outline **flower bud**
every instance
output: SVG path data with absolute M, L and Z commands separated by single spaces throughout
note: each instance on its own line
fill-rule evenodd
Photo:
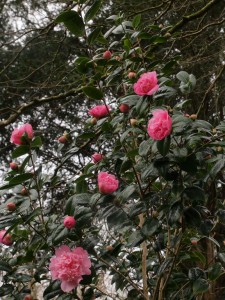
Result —
M 197 119 L 197 114 L 193 114 L 189 116 L 190 119 L 195 120 Z
M 131 72 L 128 73 L 128 78 L 131 79 L 135 78 L 136 77 L 136 73 L 131 71 Z
M 107 247 L 106 245 L 106 250 L 109 251 L 113 251 L 114 247 L 113 249 L 113 246 L 109 245 Z
M 130 119 L 130 123 L 132 127 L 135 127 L 137 124 L 137 119 Z
M 65 216 L 64 222 L 64 226 L 69 229 L 73 228 L 75 226 L 76 222 L 75 218 L 72 216 L 67 216 L 66 218 Z
M 67 141 L 66 135 L 65 137 L 64 135 L 58 138 L 58 140 L 59 142 L 65 144 Z
M 198 243 L 198 239 L 196 238 L 192 238 L 191 240 L 191 244 L 194 246 L 196 246 Z
M 28 195 L 28 191 L 25 187 L 23 188 L 22 188 L 20 193 L 23 195 Z
M 13 170 L 18 170 L 18 164 L 15 162 L 11 162 L 10 164 L 10 168 Z
M 120 112 L 124 113 L 128 113 L 130 108 L 129 109 L 129 105 L 125 104 L 120 104 L 119 108 Z
M 99 153 L 96 153 L 92 155 L 92 159 L 95 164 L 96 164 L 103 159 L 103 155 Z
M 219 146 L 216 148 L 217 152 L 223 152 L 223 147 Z
M 6 204 L 8 211 L 15 211 L 16 209 L 16 204 L 13 202 L 9 202 L 8 204 L 7 202 L 7 206 Z
M 24 300 L 32 300 L 34 298 L 29 294 L 27 294 L 24 298 Z
M 12 238 L 10 234 L 4 234 L 6 233 L 6 229 L 5 231 L 4 229 L 0 231 L 0 243 L 4 244 L 5 245 L 9 246 L 13 244 L 13 242 Z
M 92 125 L 96 125 L 97 121 L 97 120 L 94 116 L 92 119 L 91 117 L 90 124 Z
M 112 57 L 112 53 L 108 50 L 103 53 L 103 58 L 107 60 L 108 60 Z

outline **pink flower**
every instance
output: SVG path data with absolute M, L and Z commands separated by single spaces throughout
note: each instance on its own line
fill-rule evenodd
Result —
M 61 282 L 61 289 L 65 292 L 69 292 L 79 284 L 82 279 L 82 275 L 90 275 L 91 273 L 90 269 L 91 265 L 91 262 L 88 256 L 88 252 L 81 247 L 70 249 L 67 245 L 63 245 L 55 249 L 55 255 L 50 260 L 49 270 L 50 270 L 53 280 L 59 279 Z
M 20 138 L 24 137 L 25 133 L 26 133 L 29 139 L 32 140 L 33 136 L 33 129 L 31 125 L 27 123 L 24 125 L 13 130 L 11 137 L 11 142 L 15 144 L 20 145 L 27 143 L 22 139 Z
M 72 216 L 67 216 L 66 218 L 65 216 L 64 222 L 64 226 L 69 229 L 73 228 L 75 226 L 76 222 L 75 218 Z
M 105 194 L 110 194 L 114 192 L 114 191 L 118 189 L 119 183 L 119 182 L 114 175 L 112 175 L 106 172 L 100 172 L 98 175 L 98 185 L 100 193 Z
M 104 156 L 102 154 L 98 153 L 94 153 L 92 156 L 92 159 L 95 164 L 96 164 L 103 159 Z
M 147 130 L 150 137 L 155 140 L 161 140 L 165 138 L 166 136 L 170 135 L 172 128 L 172 120 L 168 113 L 168 111 L 160 109 L 153 111 L 153 116 L 149 121 Z
M 4 244 L 5 245 L 9 246 L 13 244 L 12 238 L 10 234 L 6 234 L 5 236 L 6 230 L 1 230 L 0 233 L 0 243 Z
M 138 80 L 134 85 L 134 92 L 139 95 L 153 95 L 159 88 L 157 77 L 157 75 L 155 71 L 151 72 L 149 72 L 142 74 Z
M 94 107 L 87 112 L 92 116 L 97 119 L 99 119 L 108 115 L 109 113 L 110 107 L 105 105 L 98 105 Z

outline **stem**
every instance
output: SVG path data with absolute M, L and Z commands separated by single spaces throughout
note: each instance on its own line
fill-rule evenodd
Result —
M 125 276 L 113 266 L 111 265 L 106 261 L 100 257 L 98 256 L 96 256 L 98 260 L 99 260 L 105 264 L 107 266 L 117 273 L 122 277 L 129 283 L 131 284 L 133 288 L 137 290 L 144 298 L 146 300 L 147 300 L 149 299 L 145 297 L 145 296 L 139 287 L 131 280 L 127 277 Z
M 147 253 L 148 255 L 147 248 L 147 244 L 145 240 L 141 245 L 142 249 L 142 270 L 143 288 L 143 292 L 147 300 L 149 299 L 148 291 L 147 276 Z M 140 229 L 143 225 L 145 220 L 144 215 L 143 213 L 139 215 L 140 223 L 139 222 Z

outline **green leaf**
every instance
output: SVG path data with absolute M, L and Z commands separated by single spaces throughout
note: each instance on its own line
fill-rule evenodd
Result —
M 77 205 L 88 206 L 89 206 L 91 199 L 91 195 L 87 193 L 82 193 L 80 194 L 76 194 L 72 196 L 67 200 L 65 210 L 65 214 L 70 216 L 74 215 L 75 210 Z
M 95 29 L 88 35 L 87 40 L 90 45 L 93 44 L 100 34 L 101 33 L 101 29 L 102 28 L 98 27 Z
M 60 285 L 61 285 L 60 281 L 56 280 L 51 283 L 50 284 L 44 291 L 43 296 L 44 296 L 44 300 L 48 300 L 54 298 L 55 296 L 63 294 L 63 291 L 61 289 Z
M 157 271 L 157 276 L 161 276 L 159 275 L 163 274 L 164 271 L 169 268 L 172 263 L 173 259 L 174 258 L 168 257 L 170 258 L 165 259 L 160 265 Z
M 100 8 L 102 3 L 102 0 L 96 0 L 93 5 L 89 8 L 85 15 L 85 18 L 84 18 L 86 22 L 87 22 L 92 19 L 94 19 L 92 18 L 96 15 Z
M 103 97 L 103 95 L 102 91 L 101 91 L 98 89 L 92 86 L 85 86 L 87 87 L 83 87 L 83 89 L 82 89 L 85 94 L 89 97 L 96 100 L 101 100 Z
M 0 270 L 3 271 L 8 272 L 8 273 L 12 272 L 12 268 L 11 267 L 7 262 L 1 261 L 0 262 Z
M 153 235 L 156 231 L 158 229 L 159 223 L 158 219 L 154 218 L 149 218 L 151 217 L 147 218 L 146 217 L 145 223 L 144 223 L 142 228 L 141 230 L 142 234 L 146 237 L 149 237 Z
M 162 156 L 167 156 L 165 155 L 169 152 L 171 139 L 170 136 L 170 135 L 166 137 L 163 140 L 157 141 L 157 148 L 159 152 Z
M 224 159 L 219 159 L 221 160 L 217 161 L 217 163 L 213 166 L 208 175 L 206 178 L 208 179 L 208 177 L 210 177 L 215 178 L 220 171 L 224 168 L 225 163 Z
M 199 212 L 195 209 L 192 207 L 187 207 L 189 208 L 185 208 L 183 213 L 185 221 L 185 223 L 188 225 L 186 226 L 193 227 L 199 227 L 201 224 L 201 216 Z
M 12 152 L 12 158 L 16 158 L 21 156 L 25 154 L 28 154 L 30 149 L 31 148 L 27 145 L 22 145 L 18 147 Z
M 181 201 L 177 201 L 171 206 L 168 217 L 168 222 L 170 226 L 171 226 L 177 222 L 178 222 L 182 214 L 183 209 L 183 205 Z
M 130 185 L 128 186 L 120 193 L 118 197 L 121 198 L 126 201 L 127 200 L 136 192 L 137 187 L 134 185 Z
M 210 267 L 208 271 L 208 278 L 213 281 L 220 277 L 220 276 L 222 272 L 222 267 L 221 263 L 217 262 L 211 266 Z
M 183 190 L 182 194 L 183 198 L 193 202 L 194 201 L 195 201 L 199 204 L 203 202 L 204 202 L 205 198 L 205 194 L 204 190 L 197 186 L 191 186 L 193 187 L 188 187 Z
M 154 142 L 150 139 L 147 140 L 145 141 L 146 140 L 142 141 L 142 142 L 139 147 L 139 154 L 140 156 L 144 156 L 148 155 L 152 147 L 153 143 Z
M 32 213 L 28 215 L 24 218 L 24 222 L 26 222 L 23 224 L 29 224 L 35 217 L 40 215 L 41 213 L 41 208 L 37 207 L 39 208 L 37 208 L 33 211 L 32 212 Z
M 21 184 L 30 179 L 34 177 L 34 174 L 32 173 L 24 173 L 26 174 L 21 174 L 16 176 L 12 179 L 9 182 L 10 185 L 16 185 Z
M 195 268 L 190 268 L 188 274 L 189 279 L 194 282 L 195 281 L 198 279 L 206 277 L 205 276 L 205 272 L 201 269 L 197 267 Z
M 210 286 L 207 280 L 205 279 L 200 278 L 195 281 L 194 282 L 192 287 L 193 291 L 194 296 L 195 295 L 204 293 L 208 290 Z
M 189 79 L 189 74 L 185 71 L 179 71 L 181 72 L 177 73 L 176 77 L 178 77 L 176 78 L 182 82 L 187 83 L 188 83 Z
M 58 226 L 57 226 L 50 237 L 49 236 L 49 241 L 52 241 L 53 244 L 56 245 L 58 244 L 65 239 L 65 238 L 68 234 L 68 229 L 64 227 L 64 225 L 62 224 Z
M 12 293 L 14 289 L 14 285 L 10 284 L 5 284 L 1 286 L 0 289 L 0 296 L 2 297 L 7 295 L 12 294 Z M 10 298 L 6 298 L 8 299 L 12 299 L 11 296 Z M 5 296 L 4 298 L 6 299 Z
M 141 14 L 139 14 L 135 16 L 132 22 L 132 24 L 133 28 L 137 28 L 140 23 L 141 19 Z
M 36 148 L 37 147 L 38 148 L 42 146 L 42 141 L 40 136 L 39 136 L 35 137 L 35 139 L 31 142 L 31 146 L 32 148 Z
M 85 28 L 82 17 L 75 11 L 69 10 L 71 11 L 67 11 L 60 14 L 55 20 L 56 23 L 64 23 L 64 24 L 69 31 L 79 37 L 79 36 L 83 36 L 83 35 Z
M 107 222 L 110 229 L 115 228 L 113 229 L 118 230 L 125 227 L 129 224 L 129 221 L 126 213 L 121 209 L 115 209 L 107 218 Z

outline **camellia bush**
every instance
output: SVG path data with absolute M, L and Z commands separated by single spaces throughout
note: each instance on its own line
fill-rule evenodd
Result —
M 157 60 L 157 52 L 172 37 L 156 25 L 144 30 L 141 23 L 141 14 L 130 20 L 124 20 L 122 16 L 112 16 L 108 21 L 112 26 L 108 32 L 87 26 L 99 9 L 100 1 L 96 1 L 84 14 L 74 10 L 64 11 L 54 22 L 66 27 L 69 33 L 84 38 L 89 51 L 86 56 L 78 57 L 74 63 L 76 71 L 80 74 L 80 83 L 77 87 L 77 93 L 94 102 L 88 107 L 82 134 L 76 135 L 76 125 L 58 139 L 59 147 L 58 155 L 61 159 L 58 168 L 47 173 L 41 159 L 44 138 L 38 128 L 34 128 L 28 123 L 19 125 L 11 132 L 11 141 L 14 145 L 11 164 L 1 187 L 1 195 L 4 202 L 0 208 L 0 239 L 2 250 L 0 268 L 2 272 L 1 299 L 37 299 L 33 291 L 37 283 L 43 286 L 43 299 L 141 299 L 158 300 L 223 299 L 225 295 L 224 287 L 225 243 L 225 213 L 224 198 L 225 190 L 224 169 L 225 123 L 211 124 L 205 120 L 199 120 L 196 112 L 191 112 L 191 96 L 198 82 L 193 74 L 181 70 L 174 74 L 174 61 Z M 86 165 L 71 178 L 58 176 L 58 171 L 64 169 L 64 163 L 73 160 L 78 162 L 81 154 Z M 62 188 L 66 191 L 59 204 L 52 207 L 55 191 Z

